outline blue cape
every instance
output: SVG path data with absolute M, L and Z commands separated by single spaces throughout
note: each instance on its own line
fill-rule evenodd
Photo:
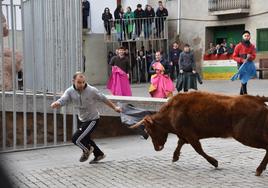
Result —
M 233 81 L 239 79 L 240 79 L 241 83 L 244 84 L 248 82 L 248 80 L 257 76 L 256 72 L 256 68 L 253 62 L 252 61 L 248 61 L 244 63 L 240 66 L 240 67 L 238 71 L 231 79 Z

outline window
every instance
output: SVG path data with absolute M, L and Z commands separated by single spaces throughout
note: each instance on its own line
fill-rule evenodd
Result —
M 268 51 L 268 28 L 264 28 L 266 29 L 257 29 L 257 47 L 258 51 Z

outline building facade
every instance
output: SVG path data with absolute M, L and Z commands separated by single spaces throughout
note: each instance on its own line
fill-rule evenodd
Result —
M 174 5 L 170 7 L 170 12 L 178 12 L 177 22 L 170 22 L 170 24 L 174 26 L 171 28 L 176 28 L 181 40 L 185 43 L 189 43 L 194 49 L 198 65 L 201 68 L 203 60 L 203 55 L 208 48 L 210 43 L 215 43 L 213 44 L 221 43 L 224 39 L 228 44 L 232 43 L 236 44 L 240 42 L 241 38 L 241 33 L 245 30 L 249 30 L 251 33 L 251 42 L 256 45 L 257 53 L 257 57 L 256 62 L 258 62 L 260 58 L 268 58 L 268 6 L 267 1 L 263 0 L 186 0 L 169 1 Z

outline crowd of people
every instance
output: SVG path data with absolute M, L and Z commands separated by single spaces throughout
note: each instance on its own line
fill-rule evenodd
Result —
M 229 57 L 231 57 L 233 53 L 235 48 L 235 44 L 233 43 L 229 43 L 229 46 L 227 46 L 227 43 L 225 39 L 223 39 L 222 43 L 219 43 L 215 45 L 212 43 L 209 44 L 209 47 L 207 51 L 206 50 L 206 55 L 215 55 L 213 56 L 225 55 Z
M 121 47 L 116 50 L 115 54 L 109 52 L 109 57 L 108 61 L 110 68 L 109 80 L 107 86 L 114 95 L 131 96 L 131 89 L 128 83 L 137 77 L 138 82 L 152 82 L 149 91 L 152 97 L 168 98 L 174 91 L 173 81 L 177 81 L 176 87 L 178 91 L 182 90 L 186 93 L 189 89 L 193 89 L 197 90 L 197 82 L 202 83 L 199 75 L 196 71 L 196 65 L 193 52 L 188 44 L 185 44 L 183 50 L 180 50 L 177 42 L 174 42 L 168 56 L 170 56 L 169 61 L 168 60 L 161 50 L 155 51 L 150 46 L 148 50 L 145 51 L 144 47 L 137 51 L 135 62 L 130 63 L 129 51 Z
M 148 39 L 152 37 L 160 38 L 164 38 L 164 23 L 168 14 L 168 10 L 164 6 L 162 1 L 159 1 L 156 11 L 154 9 L 151 5 L 145 5 L 144 10 L 141 4 L 137 4 L 135 11 L 129 6 L 125 9 L 119 4 L 112 15 L 111 11 L 107 6 L 104 10 L 102 17 L 103 22 L 106 33 L 107 40 L 111 40 L 111 32 L 113 28 L 116 30 L 116 36 L 118 41 L 127 40 L 139 40 L 143 32 L 144 39 Z M 156 31 L 153 32 L 154 27 Z

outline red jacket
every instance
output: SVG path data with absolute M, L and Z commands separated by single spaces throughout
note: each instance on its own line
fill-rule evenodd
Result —
M 252 56 L 248 59 L 251 61 L 253 61 L 256 57 L 256 50 L 254 45 L 252 44 L 248 45 L 250 46 L 248 47 L 241 42 L 237 45 L 236 46 L 234 50 L 233 57 L 233 58 L 236 62 L 242 64 L 245 59 L 246 59 L 248 53 L 249 54 Z

